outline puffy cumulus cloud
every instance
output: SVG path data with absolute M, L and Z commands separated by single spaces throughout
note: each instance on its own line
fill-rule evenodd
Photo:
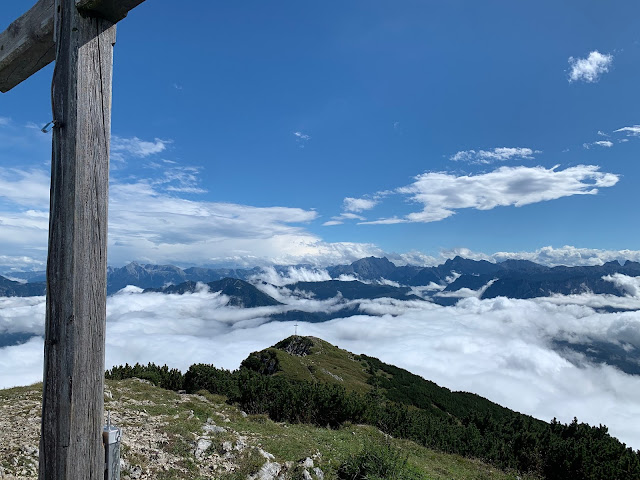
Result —
M 591 52 L 590 52 L 587 58 L 579 58 L 569 57 L 568 61 L 571 67 L 568 80 L 570 83 L 581 80 L 590 83 L 597 82 L 602 74 L 607 73 L 613 61 L 613 55 L 607 54 L 602 54 L 596 50 Z
M 128 157 L 143 158 L 163 152 L 171 141 L 163 140 L 157 138 L 152 141 L 148 141 L 142 140 L 135 136 L 130 138 L 121 137 L 116 135 L 112 135 L 111 142 L 111 156 L 112 160 L 124 160 Z
M 403 220 L 413 222 L 432 222 L 444 219 L 454 214 L 456 210 L 470 208 L 480 210 L 489 210 L 499 206 L 521 206 L 576 195 L 597 194 L 599 188 L 610 187 L 618 182 L 618 174 L 600 172 L 598 166 L 588 165 L 580 165 L 560 170 L 556 167 L 548 169 L 541 166 L 533 167 L 501 167 L 491 172 L 482 174 L 457 176 L 446 172 L 429 172 L 418 176 L 413 184 L 397 189 L 399 193 L 409 195 L 413 201 L 425 205 L 422 211 L 408 214 Z
M 374 208 L 378 204 L 378 200 L 374 198 L 358 198 L 346 197 L 343 202 L 343 207 L 345 211 L 352 212 L 360 212 Z
M 482 150 L 476 151 L 474 150 L 460 151 L 450 157 L 450 160 L 455 161 L 461 161 L 482 164 L 488 164 L 497 161 L 505 161 L 513 159 L 533 159 L 534 153 L 541 153 L 528 148 L 514 147 L 499 147 L 491 150 Z
M 365 353 L 407 369 L 448 388 L 477 393 L 505 406 L 547 420 L 556 417 L 567 423 L 576 415 L 583 422 L 608 425 L 611 433 L 635 448 L 640 447 L 640 439 L 635 420 L 640 414 L 640 377 L 628 375 L 606 365 L 594 365 L 578 352 L 569 357 L 554 344 L 557 339 L 572 343 L 602 341 L 640 349 L 640 312 L 601 313 L 568 297 L 560 304 L 557 299 L 515 300 L 500 298 L 486 300 L 470 297 L 459 301 L 456 306 L 442 307 L 428 302 L 387 299 L 358 301 L 360 315 L 314 324 L 300 323 L 300 334 L 316 336 L 356 353 Z M 204 290 L 184 295 L 143 294 L 138 289 L 128 289 L 108 298 L 107 345 L 107 365 L 150 361 L 182 369 L 199 362 L 235 369 L 250 352 L 266 348 L 294 332 L 293 322 L 268 322 L 268 314 L 294 308 L 309 311 L 332 311 L 357 304 L 337 298 L 320 302 L 282 287 L 262 285 L 287 304 L 283 306 L 242 309 L 228 306 L 226 296 Z M 42 339 L 33 339 L 27 344 L 0 349 L 1 387 L 39 380 L 42 370 Z M 15 330 L 41 332 L 44 313 L 44 299 L 12 299 L 0 305 L 0 313 Z M 638 301 L 631 295 L 620 300 Z M 627 277 L 616 281 L 637 282 Z
M 640 125 L 633 125 L 635 126 L 623 127 L 619 129 L 615 130 L 613 131 L 615 132 L 622 132 L 626 134 L 628 136 L 640 136 Z

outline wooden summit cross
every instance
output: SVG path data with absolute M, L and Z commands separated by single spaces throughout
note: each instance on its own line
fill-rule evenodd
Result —
M 11 24 L 0 36 L 0 91 L 6 92 L 55 60 L 52 89 L 53 135 L 48 257 L 43 399 L 39 478 L 49 480 L 98 480 L 104 478 L 104 452 L 102 442 L 106 298 L 107 224 L 113 46 L 115 42 L 116 23 L 144 0 L 40 0 L 30 10 Z

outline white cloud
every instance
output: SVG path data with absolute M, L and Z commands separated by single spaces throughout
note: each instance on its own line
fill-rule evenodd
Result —
M 292 133 L 296 138 L 296 142 L 300 148 L 304 148 L 306 143 L 311 139 L 311 135 L 305 134 L 299 131 L 296 131 Z
M 296 137 L 302 140 L 308 140 L 311 138 L 310 136 L 299 131 L 297 131 L 293 133 Z
M 450 389 L 477 393 L 503 405 L 548 421 L 554 417 L 568 423 L 574 416 L 593 425 L 606 424 L 611 433 L 635 448 L 640 447 L 640 439 L 635 420 L 640 414 L 640 377 L 627 375 L 612 367 L 592 364 L 579 354 L 569 357 L 554 348 L 553 341 L 623 343 L 631 348 L 640 348 L 640 312 L 600 313 L 584 305 L 587 296 L 526 300 L 464 298 L 455 307 L 442 307 L 426 302 L 385 299 L 369 300 L 359 303 L 362 315 L 316 324 L 300 323 L 299 332 L 304 335 L 314 335 L 356 353 L 365 353 L 407 369 Z M 309 311 L 335 311 L 352 303 L 337 299 L 319 301 L 296 295 L 285 287 L 269 287 L 279 299 L 289 305 L 245 310 L 227 306 L 227 297 L 206 290 L 184 295 L 142 294 L 135 288 L 108 298 L 106 365 L 155 362 L 184 370 L 193 363 L 212 363 L 220 367 L 234 369 L 251 352 L 265 348 L 294 333 L 293 322 L 265 322 L 268 314 L 294 308 Z M 35 339 L 24 345 L 0 349 L 1 387 L 39 380 L 42 370 L 42 340 Z M 0 330 L 43 333 L 44 297 L 4 299 L 0 303 Z M 637 305 L 638 278 L 611 277 L 615 281 L 631 285 L 627 297 L 616 297 L 622 302 Z M 590 295 L 594 304 L 603 296 Z
M 157 138 L 153 141 L 148 141 L 142 140 L 137 137 L 126 138 L 115 135 L 112 135 L 111 142 L 111 156 L 113 160 L 123 160 L 128 156 L 139 158 L 144 158 L 164 151 L 167 145 L 172 142 L 166 140 L 162 140 Z
M 276 286 L 283 286 L 299 282 L 317 282 L 331 280 L 331 277 L 327 271 L 323 269 L 311 269 L 303 267 L 295 267 L 291 266 L 284 272 L 279 272 L 273 267 L 269 267 L 263 268 L 262 272 L 257 274 L 252 277 L 252 281 L 263 281 Z
M 381 218 L 377 220 L 360 222 L 359 224 L 366 225 L 387 225 L 404 223 L 408 223 L 410 221 L 404 218 L 400 218 L 393 216 L 395 217 Z
M 345 211 L 352 212 L 360 212 L 372 209 L 378 204 L 378 200 L 371 198 L 358 198 L 346 197 L 343 202 L 343 207 Z
M 543 265 L 552 266 L 562 265 L 573 266 L 581 265 L 586 266 L 602 265 L 607 262 L 628 260 L 640 262 L 640 251 L 636 250 L 605 250 L 599 249 L 581 248 L 573 246 L 564 246 L 559 248 L 555 248 L 551 246 L 546 246 L 531 252 L 497 252 L 491 255 L 481 254 L 475 254 L 467 249 L 463 256 L 470 258 L 491 260 L 499 262 L 510 259 L 516 259 L 529 260 Z
M 623 132 L 627 134 L 627 136 L 640 136 L 640 125 L 635 125 L 633 126 L 623 127 L 613 131 L 616 132 Z
M 593 146 L 596 146 L 609 148 L 613 146 L 613 142 L 612 142 L 608 140 L 600 140 L 602 141 L 597 141 L 590 143 L 583 143 L 583 147 L 586 149 L 590 149 L 592 145 Z
M 22 206 L 26 206 L 38 208 L 48 208 L 49 204 L 50 175 L 43 170 L 33 169 L 28 170 L 15 168 L 8 168 L 0 167 L 0 199 Z
M 0 116 L 0 126 L 6 126 L 10 124 L 11 123 L 11 119 L 8 117 L 6 117 Z
M 332 217 L 330 221 L 327 221 L 322 224 L 324 226 L 330 226 L 343 224 L 345 220 L 359 220 L 363 221 L 366 220 L 365 217 L 355 214 L 347 212 L 343 212 L 341 215 Z
M 163 165 L 155 164 L 150 164 L 154 168 L 160 168 L 162 171 L 162 176 L 153 180 L 152 183 L 155 186 L 160 186 L 169 192 L 179 193 L 200 194 L 205 193 L 208 191 L 200 187 L 200 168 L 187 166 L 177 166 L 174 161 L 169 163 L 163 162 Z
M 404 221 L 419 222 L 430 222 L 442 220 L 454 214 L 456 210 L 470 208 L 481 210 L 489 210 L 499 206 L 521 206 L 575 195 L 598 194 L 598 188 L 610 187 L 616 184 L 619 178 L 616 174 L 599 172 L 599 166 L 587 165 L 580 165 L 559 171 L 557 166 L 549 169 L 542 167 L 502 167 L 489 173 L 460 176 L 444 172 L 430 172 L 418 176 L 413 184 L 397 189 L 399 193 L 410 195 L 412 200 L 425 206 L 422 211 L 408 214 Z M 390 223 L 390 219 L 384 219 L 376 223 Z
M 640 277 L 631 277 L 618 273 L 617 273 L 603 277 L 604 280 L 609 281 L 613 283 L 618 287 L 625 291 L 625 295 L 632 297 L 640 298 Z
M 109 264 L 116 266 L 136 260 L 152 263 L 175 263 L 179 265 L 204 265 L 219 264 L 253 266 L 259 265 L 308 263 L 316 266 L 350 262 L 366 256 L 383 254 L 382 250 L 371 244 L 343 242 L 329 243 L 306 230 L 304 225 L 318 217 L 317 211 L 286 207 L 261 207 L 217 202 L 193 201 L 177 197 L 176 193 L 199 192 L 197 170 L 171 169 L 159 180 L 124 183 L 113 180 L 110 187 L 109 230 Z M 40 262 L 45 260 L 47 247 L 49 175 L 41 170 L 0 169 L 0 200 L 8 204 L 4 211 L 0 202 L 0 247 L 6 256 L 30 258 Z M 25 263 L 24 268 L 31 269 L 33 264 Z
M 27 256 L 0 255 L 0 272 L 5 272 L 3 276 L 10 275 L 10 271 L 38 271 L 46 269 L 46 261 Z
M 196 264 L 236 263 L 244 265 L 309 263 L 313 264 L 350 261 L 381 250 L 367 244 L 337 243 L 326 243 L 297 224 L 304 224 L 317 218 L 316 211 L 285 207 L 255 207 L 235 204 L 191 201 L 162 194 L 147 183 L 117 184 L 111 187 L 109 245 L 110 262 L 117 264 L 136 259 L 157 263 L 182 263 L 186 260 Z
M 569 75 L 569 83 L 581 80 L 590 83 L 597 82 L 602 74 L 608 72 L 613 60 L 613 56 L 609 54 L 602 54 L 596 50 L 591 52 L 590 52 L 587 58 L 578 58 L 570 57 L 568 61 L 571 67 L 571 71 Z
M 475 150 L 460 151 L 450 157 L 450 160 L 455 161 L 461 161 L 482 164 L 489 164 L 495 161 L 505 161 L 518 158 L 523 159 L 533 159 L 534 153 L 541 153 L 528 148 L 522 148 L 500 147 L 488 151 L 484 150 L 475 151 Z

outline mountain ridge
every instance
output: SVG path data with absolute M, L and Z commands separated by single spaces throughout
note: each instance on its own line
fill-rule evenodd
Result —
M 618 273 L 630 276 L 640 276 L 640 263 L 627 260 L 622 264 L 615 260 L 598 266 L 561 266 L 549 267 L 526 260 L 508 260 L 498 263 L 492 263 L 485 260 L 473 260 L 457 256 L 437 266 L 423 267 L 412 265 L 397 266 L 385 257 L 369 257 L 357 260 L 348 265 L 329 266 L 326 270 L 333 281 L 355 280 L 370 284 L 397 283 L 401 287 L 415 287 L 437 285 L 449 293 L 463 287 L 478 290 L 481 280 L 485 286 L 489 281 L 495 280 L 482 294 L 481 298 L 494 298 L 498 296 L 506 296 L 510 298 L 533 298 L 555 294 L 598 293 L 622 296 L 626 293 L 613 283 L 605 281 L 601 277 Z M 129 285 L 133 285 L 145 289 L 160 289 L 189 282 L 208 283 L 230 278 L 248 281 L 260 277 L 263 270 L 258 267 L 247 269 L 217 269 L 201 267 L 190 267 L 186 269 L 171 265 L 140 264 L 133 262 L 123 267 L 117 268 L 109 267 L 107 273 L 107 293 L 112 294 Z M 45 290 L 45 282 L 30 282 L 29 279 L 40 279 L 39 273 L 25 272 L 23 276 L 28 283 L 22 284 L 0 276 L 0 296 L 26 296 Z M 286 275 L 290 267 L 276 266 L 274 271 Z M 13 271 L 12 276 L 19 279 L 22 275 Z

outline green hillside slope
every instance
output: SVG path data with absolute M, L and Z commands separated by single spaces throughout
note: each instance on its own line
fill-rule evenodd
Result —
M 475 394 L 451 391 L 402 369 L 365 355 L 355 355 L 314 337 L 288 337 L 271 348 L 250 354 L 238 370 L 231 372 L 202 364 L 192 365 L 185 374 L 154 365 L 117 367 L 106 373 L 108 378 L 119 379 L 135 376 L 146 378 L 165 388 L 195 392 L 202 390 L 225 396 L 230 404 L 237 405 L 249 414 L 266 414 L 272 421 L 318 426 L 337 431 L 352 423 L 369 425 L 397 439 L 406 439 L 433 450 L 488 462 L 500 469 L 552 480 L 580 479 L 597 480 L 603 479 L 636 480 L 640 477 L 640 455 L 609 435 L 606 426 L 593 427 L 575 420 L 567 425 L 554 420 L 549 423 L 507 409 Z
M 285 480 L 300 480 L 306 478 L 330 480 L 344 478 L 356 468 L 369 465 L 368 478 L 374 478 L 372 468 L 398 480 L 466 480 L 516 480 L 516 475 L 503 472 L 481 462 L 430 450 L 409 441 L 389 438 L 372 426 L 347 424 L 338 429 L 328 429 L 302 424 L 275 422 L 262 415 L 248 415 L 237 407 L 227 403 L 227 398 L 207 393 L 180 394 L 154 386 L 147 381 L 129 380 L 107 380 L 105 391 L 105 410 L 111 412 L 111 418 L 122 430 L 122 479 L 155 480 L 241 480 L 263 473 L 266 479 L 271 471 Z M 0 447 L 0 478 L 37 479 L 39 425 L 42 385 L 0 390 Z

